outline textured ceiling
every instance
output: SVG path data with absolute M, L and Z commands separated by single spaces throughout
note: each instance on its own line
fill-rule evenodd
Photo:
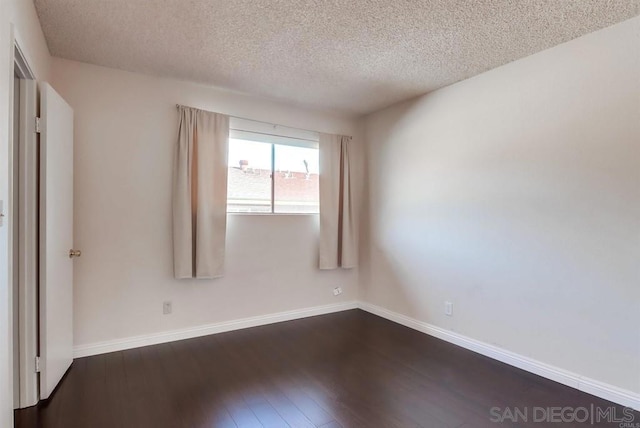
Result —
M 51 53 L 59 57 L 132 71 L 193 81 L 316 107 L 331 108 L 358 114 L 367 113 L 400 101 L 444 86 L 640 14 L 640 0 L 162 0 L 34 0 Z

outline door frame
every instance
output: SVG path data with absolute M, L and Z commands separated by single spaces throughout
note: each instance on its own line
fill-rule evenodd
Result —
M 21 48 L 19 38 L 12 25 L 11 32 L 13 57 L 10 89 L 11 103 L 9 126 L 11 141 L 9 148 L 9 202 L 18 202 L 21 220 L 18 225 L 17 235 L 12 216 L 7 224 L 9 241 L 9 275 L 11 310 L 10 318 L 11 324 L 10 333 L 19 335 L 19 361 L 13 361 L 13 351 L 11 355 L 12 376 L 14 370 L 19 369 L 19 396 L 13 399 L 14 407 L 24 408 L 35 405 L 39 401 L 38 376 L 36 369 L 36 357 L 38 353 L 38 221 L 38 140 L 35 127 L 35 118 L 38 114 L 37 86 L 34 73 L 29 65 L 27 57 Z M 18 75 L 20 86 L 20 97 L 19 140 L 17 148 L 14 139 L 14 115 L 13 111 L 14 73 Z M 14 327 L 13 301 L 17 297 L 18 301 L 18 328 Z M 18 281 L 18 297 L 13 294 L 13 285 L 17 274 Z M 14 254 L 14 244 L 18 241 L 18 254 Z M 14 268 L 14 260 L 18 258 L 17 273 Z M 16 157 L 19 164 L 15 165 Z

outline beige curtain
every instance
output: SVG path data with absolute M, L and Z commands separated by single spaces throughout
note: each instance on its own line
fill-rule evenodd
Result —
M 320 134 L 319 148 L 320 178 L 320 231 L 319 264 L 320 269 L 352 268 L 357 266 L 357 234 L 353 183 L 351 173 L 352 169 L 350 161 L 349 152 L 351 137 L 326 134 Z
M 226 218 L 227 166 L 229 126 L 229 118 L 225 115 L 179 106 L 179 128 L 174 167 L 173 214 L 174 272 L 175 278 L 215 278 L 223 275 L 225 248 Z

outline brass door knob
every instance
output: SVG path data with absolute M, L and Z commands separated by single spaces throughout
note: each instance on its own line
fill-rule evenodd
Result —
M 81 251 L 79 250 L 75 250 L 71 249 L 69 252 L 69 258 L 78 257 L 82 256 L 81 255 Z

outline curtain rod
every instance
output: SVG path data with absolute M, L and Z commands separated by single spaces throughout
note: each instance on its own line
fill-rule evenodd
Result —
M 275 127 L 282 127 L 291 129 L 298 130 L 320 134 L 320 131 L 294 127 L 283 125 L 276 124 L 269 122 L 257 120 L 249 118 L 231 115 L 226 115 L 228 116 L 237 119 L 245 120 L 271 125 Z M 185 108 L 194 108 L 194 107 L 185 106 L 180 104 L 176 104 L 176 108 L 184 107 Z M 302 138 L 295 138 L 297 139 L 304 139 Z M 353 138 L 350 135 L 349 138 Z M 316 141 L 314 140 L 308 140 L 311 141 Z M 296 137 L 289 137 L 294 138 Z M 203 109 L 198 109 L 201 110 Z M 202 110 L 205 111 L 207 110 Z
M 229 128 L 230 130 L 235 131 L 245 132 L 253 134 L 263 135 L 284 138 L 294 140 L 307 141 L 317 143 L 319 142 L 318 139 L 314 139 L 298 137 L 294 137 L 286 136 L 275 134 L 268 133 L 255 131 L 248 131 L 243 129 L 233 128 Z M 293 129 L 299 129 L 297 128 L 290 128 Z M 275 125 L 278 126 L 283 126 L 281 125 Z M 262 122 L 265 123 L 267 122 Z

